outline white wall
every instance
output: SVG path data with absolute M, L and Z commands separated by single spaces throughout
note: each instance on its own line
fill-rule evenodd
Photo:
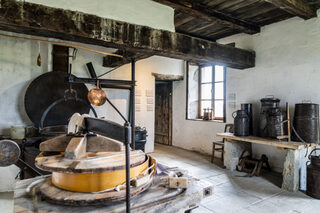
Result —
M 236 93 L 236 107 L 230 107 L 233 105 L 227 103 L 227 122 L 233 122 L 231 115 L 233 111 L 240 108 L 240 103 L 253 103 L 255 116 L 257 121 L 260 105 L 259 100 L 266 95 L 273 95 L 281 100 L 281 106 L 284 107 L 286 102 L 290 103 L 292 118 L 293 116 L 294 104 L 306 100 L 310 100 L 315 103 L 320 103 L 320 37 L 320 18 L 315 18 L 305 21 L 299 18 L 294 18 L 274 24 L 262 28 L 261 33 L 253 35 L 240 34 L 223 39 L 217 42 L 224 43 L 228 43 L 235 42 L 237 47 L 256 51 L 256 67 L 244 70 L 227 69 L 227 102 L 233 102 L 233 100 L 228 100 L 228 94 Z M 178 122 L 174 124 L 174 137 L 173 144 L 179 146 L 204 152 L 209 154 L 211 151 L 211 142 L 215 137 L 215 133 L 223 131 L 224 124 L 200 121 L 185 121 L 185 108 L 183 104 L 185 103 L 185 82 L 178 82 L 174 84 L 176 89 L 174 96 L 174 120 Z M 281 171 L 285 152 L 272 147 L 260 145 L 253 145 L 253 152 L 258 157 L 265 153 L 268 157 L 274 170 Z M 197 130 L 196 134 L 191 130 Z
M 173 32 L 175 31 L 174 22 L 174 12 L 173 8 L 155 2 L 150 0 L 83 0 L 26 0 L 29 2 L 40 4 L 52 7 L 60 8 L 92 14 L 102 17 L 126 22 L 139 25 L 148 26 L 153 28 L 158 29 L 168 30 Z

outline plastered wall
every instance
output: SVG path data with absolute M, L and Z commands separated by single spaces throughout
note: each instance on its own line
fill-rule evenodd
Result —
M 228 44 L 227 43 L 235 42 L 237 47 L 256 51 L 256 67 L 244 70 L 227 69 L 227 122 L 233 122 L 232 112 L 240 108 L 240 103 L 254 103 L 254 110 L 255 122 L 257 122 L 260 108 L 260 104 L 259 100 L 267 95 L 273 95 L 281 100 L 281 106 L 285 107 L 285 102 L 289 102 L 291 114 L 293 117 L 294 108 L 294 104 L 306 100 L 311 100 L 312 102 L 320 104 L 320 23 L 320 18 L 315 18 L 305 21 L 299 18 L 294 18 L 274 24 L 262 28 L 261 33 L 253 35 L 240 34 L 223 39 L 217 42 Z M 183 104 L 185 100 L 185 82 L 178 82 L 173 86 L 175 87 L 174 100 L 174 122 L 173 141 L 174 145 L 203 152 L 210 154 L 211 150 L 211 141 L 216 140 L 215 133 L 223 131 L 224 124 L 220 123 L 199 121 L 185 121 L 185 108 Z M 285 152 L 272 147 L 261 145 L 253 145 L 253 151 L 257 158 L 266 153 L 274 170 L 278 171 L 282 171 Z M 231 100 L 232 94 L 235 94 L 235 100 Z M 236 102 L 234 107 L 232 102 Z M 193 133 L 197 130 L 197 134 Z

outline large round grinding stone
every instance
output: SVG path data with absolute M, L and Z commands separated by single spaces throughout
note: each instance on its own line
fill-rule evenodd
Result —
M 0 166 L 2 167 L 9 166 L 13 164 L 18 161 L 20 154 L 20 149 L 18 145 L 13 141 L 9 140 L 0 140 Z
M 25 96 L 25 107 L 27 115 L 37 128 L 40 126 L 41 117 L 46 109 L 53 103 L 59 99 L 64 98 L 65 92 L 67 90 L 70 88 L 70 83 L 66 82 L 67 73 L 63 72 L 53 71 L 41 75 L 32 81 L 27 90 Z M 67 101 L 60 103 L 56 105 L 50 110 L 45 119 L 44 123 L 44 127 L 48 126 L 63 125 L 67 125 L 69 119 L 73 114 L 77 112 L 81 114 L 87 114 L 90 110 L 89 103 L 87 99 L 88 89 L 84 84 L 78 83 L 76 84 L 72 84 L 72 89 L 76 91 L 77 97 L 86 101 L 88 105 L 80 102 L 74 101 Z

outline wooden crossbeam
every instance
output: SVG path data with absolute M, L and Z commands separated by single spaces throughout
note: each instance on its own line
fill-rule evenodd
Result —
M 304 19 L 309 19 L 317 16 L 316 11 L 316 10 L 311 7 L 306 3 L 301 0 L 265 0 L 265 1 L 270 3 L 279 8 L 293 15 L 298 16 Z
M 237 31 L 249 34 L 254 34 L 260 32 L 260 27 L 252 23 L 243 20 L 237 19 L 217 11 L 208 9 L 205 5 L 201 5 L 198 1 L 184 0 L 152 0 L 154 1 L 172 7 L 177 11 L 186 14 L 190 15 L 192 17 L 199 18 L 209 22 L 221 25 Z
M 240 49 L 193 37 L 177 33 L 126 23 L 79 12 L 50 7 L 22 1 L 6 0 L 2 0 L 0 8 L 0 30 L 2 30 L 31 35 L 54 38 L 114 48 L 134 52 L 144 53 L 147 55 L 157 55 L 186 60 L 194 60 L 192 61 L 215 63 L 238 69 L 242 69 L 254 67 L 255 63 L 255 53 L 251 51 Z

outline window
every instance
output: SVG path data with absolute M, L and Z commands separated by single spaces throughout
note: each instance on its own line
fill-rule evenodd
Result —
M 213 120 L 218 120 L 225 121 L 225 90 L 226 86 L 225 81 L 225 67 L 217 65 L 203 66 L 199 66 L 190 64 L 188 65 L 187 86 L 188 101 L 187 104 L 187 119 L 204 119 L 204 111 L 212 113 Z

